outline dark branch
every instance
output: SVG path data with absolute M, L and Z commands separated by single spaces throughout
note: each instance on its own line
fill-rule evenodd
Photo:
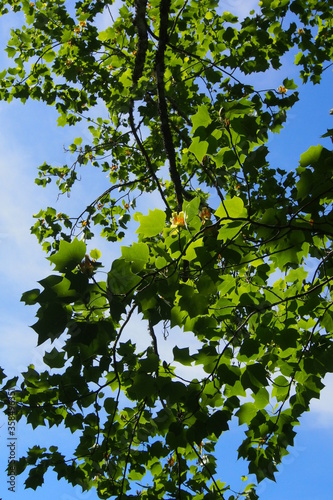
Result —
M 148 48 L 148 36 L 147 29 L 146 14 L 147 0 L 135 0 L 135 16 L 134 23 L 136 27 L 138 34 L 138 45 L 132 79 L 134 87 L 137 84 L 142 75 L 146 57 L 146 53 Z
M 138 34 L 138 45 L 132 79 L 134 89 L 143 73 L 144 66 L 148 47 L 148 37 L 146 17 L 147 0 L 135 0 L 135 17 L 134 21 Z M 170 210 L 169 206 L 159 182 L 147 152 L 140 138 L 134 122 L 134 100 L 132 99 L 130 103 L 129 116 L 129 122 L 132 133 L 141 152 L 146 162 L 147 167 L 151 176 L 154 180 L 158 190 L 166 207 Z
M 171 211 L 162 189 L 162 188 L 158 179 L 155 172 L 149 156 L 141 140 L 135 127 L 134 121 L 133 110 L 133 106 L 130 107 L 129 114 L 129 122 L 133 135 L 142 154 L 146 162 L 147 167 L 150 175 L 148 176 L 154 179 L 155 183 L 163 201 L 168 210 Z
M 176 164 L 176 156 L 169 122 L 168 111 L 165 94 L 164 76 L 165 68 L 165 62 L 164 60 L 166 47 L 168 39 L 168 21 L 171 2 L 170 0 L 161 0 L 160 5 L 160 28 L 158 48 L 156 54 L 155 65 L 157 84 L 159 113 L 161 124 L 161 130 L 165 149 L 169 164 L 169 170 L 171 179 L 174 185 L 178 208 L 178 212 L 182 210 L 183 199 L 181 179 Z
M 153 328 L 152 322 L 149 319 L 148 324 L 148 330 L 150 335 L 152 339 L 152 344 L 154 352 L 158 357 L 158 351 L 157 340 L 156 335 Z

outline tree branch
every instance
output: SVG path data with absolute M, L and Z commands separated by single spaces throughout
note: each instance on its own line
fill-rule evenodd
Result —
M 136 27 L 138 34 L 138 46 L 135 61 L 135 65 L 132 78 L 134 87 L 137 84 L 142 75 L 146 57 L 146 53 L 148 48 L 148 38 L 146 16 L 145 18 L 147 4 L 147 0 L 135 0 L 135 16 L 134 23 Z
M 168 39 L 168 24 L 169 12 L 171 4 L 171 0 L 160 0 L 160 29 L 158 47 L 155 60 L 155 66 L 157 83 L 158 101 L 159 113 L 161 124 L 161 130 L 165 149 L 169 164 L 169 170 L 171 179 L 174 185 L 178 208 L 178 212 L 182 210 L 183 199 L 181 179 L 176 164 L 176 156 L 169 121 L 168 112 L 165 94 L 164 76 L 165 68 L 165 62 L 164 60 L 166 47 Z
M 133 87 L 134 89 L 143 73 L 144 66 L 148 47 L 148 37 L 146 17 L 147 0 L 135 0 L 135 17 L 134 21 L 138 34 L 138 47 L 135 60 L 135 64 L 132 77 Z M 147 152 L 140 138 L 134 122 L 134 100 L 131 98 L 129 113 L 129 122 L 132 133 L 141 152 L 146 162 L 150 175 L 154 180 L 164 203 L 170 212 L 170 208 L 166 199 Z
M 139 136 L 135 127 L 134 121 L 133 110 L 133 106 L 130 107 L 129 114 L 129 122 L 133 135 L 142 154 L 146 162 L 147 167 L 150 175 L 154 180 L 157 188 L 166 207 L 171 213 L 171 210 L 163 192 L 162 188 L 154 170 L 154 169 L 148 154 Z

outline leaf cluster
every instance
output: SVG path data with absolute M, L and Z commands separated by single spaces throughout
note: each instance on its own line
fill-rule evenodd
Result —
M 1 72 L 0 97 L 4 101 L 35 99 L 57 108 L 59 127 L 85 123 L 92 139 L 86 145 L 79 136 L 67 147 L 74 160 L 70 166 L 40 165 L 36 183 L 44 187 L 55 180 L 60 194 L 71 193 L 88 166 L 106 172 L 110 182 L 96 199 L 86 201 L 79 216 L 60 213 L 50 207 L 39 212 L 32 230 L 47 253 L 55 271 L 21 296 L 26 305 L 38 305 L 35 329 L 39 345 L 50 339 L 55 345 L 44 357 L 46 371 L 38 373 L 32 365 L 21 376 L 16 393 L 18 419 L 24 417 L 31 426 L 62 426 L 79 438 L 72 457 L 65 457 L 56 446 L 31 448 L 18 462 L 18 471 L 30 470 L 25 486 L 37 489 L 49 468 L 83 490 L 96 488 L 100 498 L 230 498 L 258 498 L 251 483 L 238 493 L 220 479 L 215 447 L 236 417 L 245 432 L 237 452 L 258 480 L 271 479 L 293 442 L 301 414 L 308 410 L 311 399 L 319 397 L 324 375 L 332 370 L 332 314 L 333 153 L 319 144 L 304 152 L 296 169 L 273 168 L 268 161 L 268 137 L 280 131 L 298 97 L 295 81 L 286 77 L 278 88 L 258 89 L 248 83 L 253 75 L 281 68 L 283 55 L 297 48 L 296 64 L 304 81 L 319 83 L 326 64 L 332 64 L 332 34 L 329 2 L 261 1 L 259 10 L 240 20 L 213 0 L 194 1 L 140 0 L 122 2 L 116 19 L 111 1 L 82 0 L 71 6 L 63 0 L 30 1 L 0 1 L 2 16 L 10 9 L 25 17 L 20 28 L 13 29 L 6 50 L 13 63 Z M 122 246 L 120 257 L 102 264 L 100 251 L 87 249 L 98 233 L 112 243 L 129 234 L 133 243 Z M 171 345 L 172 359 L 167 355 L 168 334 L 191 332 L 194 341 L 188 346 Z M 1 406 L 8 405 L 7 391 L 18 382 L 12 378 L 1 387 Z M 148 213 L 135 211 L 138 197 L 145 199 Z M 147 335 L 138 339 L 135 325 L 139 320 Z

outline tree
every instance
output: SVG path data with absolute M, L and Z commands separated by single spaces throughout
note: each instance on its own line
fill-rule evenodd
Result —
M 12 30 L 6 51 L 15 63 L 1 73 L 0 94 L 2 101 L 36 99 L 59 110 L 58 126 L 73 125 L 85 120 L 92 139 L 86 145 L 80 136 L 67 146 L 74 159 L 71 166 L 40 165 L 36 182 L 43 187 L 55 181 L 61 194 L 70 194 L 88 165 L 104 171 L 111 181 L 95 200 L 84 200 L 81 214 L 73 216 L 49 208 L 41 210 L 32 229 L 47 254 L 55 272 L 40 281 L 40 287 L 24 293 L 21 299 L 28 305 L 38 305 L 37 320 L 33 326 L 40 346 L 48 339 L 61 341 L 61 346 L 46 353 L 43 360 L 49 368 L 39 374 L 32 365 L 20 377 L 7 380 L 2 370 L 1 404 L 9 408 L 8 391 L 20 382 L 16 394 L 18 418 L 25 417 L 32 427 L 62 425 L 80 437 L 73 457 L 64 456 L 57 446 L 30 449 L 17 463 L 18 474 L 29 468 L 26 486 L 36 490 L 48 468 L 84 490 L 96 488 L 100 498 L 258 498 L 252 483 L 237 494 L 216 475 L 215 446 L 235 416 L 247 429 L 238 451 L 258 480 L 273 479 L 278 466 L 292 444 L 299 419 L 322 390 L 325 373 L 333 371 L 331 282 L 333 278 L 332 241 L 333 153 L 321 145 L 309 148 L 292 171 L 269 166 L 267 141 L 270 135 L 279 132 L 298 96 L 294 81 L 286 77 L 278 89 L 256 89 L 250 82 L 253 75 L 281 68 L 283 55 L 296 49 L 295 63 L 304 82 L 320 83 L 322 72 L 332 64 L 333 46 L 331 10 L 328 2 L 293 0 L 264 1 L 243 20 L 221 9 L 217 1 L 139 0 L 122 2 L 115 17 L 112 0 L 82 0 L 73 5 L 65 0 L 29 1 L 0 1 L 2 15 L 14 10 L 22 26 Z M 197 344 L 184 348 L 172 345 L 173 362 L 166 361 L 163 351 L 170 329 L 194 332 Z M 121 256 L 110 262 L 94 246 L 95 231 L 112 244 L 129 235 L 133 243 L 121 247 Z M 146 348 L 137 350 L 135 331 L 123 337 L 134 314 L 139 314 L 148 331 Z M 137 199 L 146 198 L 146 213 L 135 212 Z M 191 367 L 189 380 L 180 375 L 180 366 Z M 108 21 L 108 28 L 99 28 L 101 15 Z M 309 273 L 308 262 L 316 262 L 315 272 Z

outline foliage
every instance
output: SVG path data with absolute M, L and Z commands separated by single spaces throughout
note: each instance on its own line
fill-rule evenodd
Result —
M 274 169 L 268 164 L 268 136 L 279 132 L 298 96 L 294 81 L 286 77 L 278 89 L 258 89 L 249 83 L 253 75 L 281 68 L 283 55 L 293 51 L 302 80 L 318 84 L 333 55 L 332 19 L 329 2 L 294 0 L 261 1 L 259 8 L 240 21 L 231 13 L 222 11 L 216 0 L 127 0 L 113 7 L 112 0 L 79 0 L 74 6 L 64 0 L 26 1 L 0 1 L 2 16 L 12 9 L 22 25 L 12 30 L 6 51 L 14 63 L 1 72 L 0 95 L 3 101 L 35 99 L 58 109 L 58 126 L 73 126 L 85 120 L 92 139 L 86 145 L 79 136 L 68 147 L 74 158 L 72 166 L 40 165 L 36 183 L 44 187 L 55 181 L 60 193 L 71 193 L 88 165 L 106 172 L 111 183 L 75 217 L 48 208 L 39 212 L 32 230 L 47 253 L 55 272 L 39 282 L 40 287 L 24 293 L 21 299 L 28 305 L 38 304 L 37 320 L 33 327 L 40 343 L 61 339 L 61 349 L 54 348 L 43 357 L 48 369 L 39 374 L 32 365 L 22 374 L 17 392 L 18 418 L 25 417 L 32 427 L 62 425 L 80 437 L 73 457 L 65 457 L 57 447 L 31 449 L 16 464 L 19 472 L 29 469 L 26 486 L 36 490 L 48 468 L 84 490 L 96 488 L 100 498 L 258 498 L 253 484 L 237 494 L 218 478 L 215 447 L 235 416 L 246 431 L 238 452 L 258 480 L 271 479 L 293 442 L 300 416 L 309 409 L 310 399 L 319 397 L 324 375 L 333 370 L 332 335 L 333 317 L 331 293 L 333 274 L 332 152 L 319 145 L 303 153 L 298 168 Z M 106 273 L 100 272 L 101 253 L 92 247 L 95 232 L 114 243 L 129 233 L 132 243 L 121 247 L 121 257 L 103 263 Z M 170 329 L 193 333 L 197 341 L 185 349 L 173 344 L 173 362 L 165 361 L 164 350 Z M 137 313 L 148 330 L 145 350 L 137 349 L 135 330 L 123 338 Z M 139 197 L 145 197 L 147 213 L 134 212 Z M 6 390 L 16 382 L 9 380 L 2 387 L 2 405 L 6 405 Z M 189 379 L 180 376 L 182 366 L 188 367 Z

